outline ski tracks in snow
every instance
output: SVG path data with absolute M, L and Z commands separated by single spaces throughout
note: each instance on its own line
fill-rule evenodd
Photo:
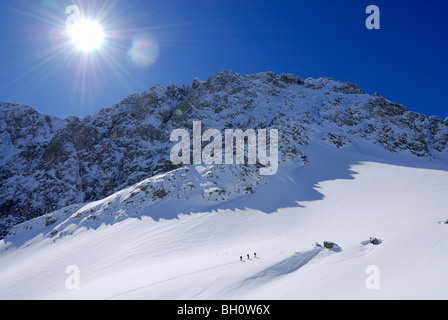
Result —
M 176 280 L 197 274 L 221 268 L 230 265 L 235 264 L 240 262 L 236 261 L 218 265 L 191 272 L 183 274 L 151 283 L 134 289 L 123 292 L 108 298 L 105 300 L 112 300 L 127 299 L 128 295 L 133 295 L 146 291 L 151 287 L 164 283 L 171 281 Z M 137 296 L 142 296 L 141 293 Z
M 265 269 L 245 279 L 239 284 L 238 288 L 243 287 L 248 287 L 261 285 L 271 281 L 277 278 L 296 272 L 316 259 L 320 259 L 331 254 L 335 252 L 335 251 L 322 248 L 316 248 L 310 251 L 300 252 L 296 252 L 291 256 L 277 263 L 272 265 Z
M 313 263 L 322 260 L 335 254 L 344 251 L 339 247 L 332 249 L 328 249 L 321 247 L 302 252 L 296 252 L 287 258 L 275 263 L 256 273 L 237 282 L 235 286 L 231 290 L 243 288 L 250 289 L 266 284 L 276 279 L 292 274 Z M 223 268 L 227 268 L 231 265 L 235 265 L 242 261 L 234 261 L 225 263 L 182 274 L 151 283 L 145 285 L 131 290 L 125 291 L 110 297 L 106 300 L 125 299 L 134 296 L 145 296 L 145 292 L 150 293 L 152 287 L 172 281 L 178 280 L 203 273 L 205 274 L 211 271 L 216 271 Z M 373 251 L 376 247 L 364 240 L 355 250 L 359 250 L 359 254 L 362 256 L 366 255 Z M 249 259 L 254 262 L 261 258 Z M 246 259 L 241 262 L 248 262 Z

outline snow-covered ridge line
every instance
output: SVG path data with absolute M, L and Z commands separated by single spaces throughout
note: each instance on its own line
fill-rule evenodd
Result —
M 105 225 L 111 225 L 130 218 L 150 217 L 155 220 L 177 218 L 181 213 L 188 214 L 192 209 L 203 208 L 201 209 L 211 208 L 224 202 L 246 195 L 254 193 L 259 186 L 266 184 L 264 177 L 259 174 L 256 166 L 231 166 L 219 165 L 203 166 L 199 165 L 177 169 L 145 180 L 130 187 L 124 189 L 104 199 L 89 203 L 72 205 L 34 219 L 24 222 L 13 227 L 8 234 L 8 241 L 15 242 L 15 236 L 23 233 L 40 234 L 55 241 L 83 229 L 96 229 Z M 156 212 L 156 205 L 161 205 L 173 202 L 171 212 L 164 211 Z M 239 181 L 235 182 L 232 177 L 239 177 Z
M 0 241 L 0 297 L 7 299 L 253 299 L 443 299 L 447 297 L 447 280 L 445 276 L 448 232 L 446 221 L 448 166 L 446 160 L 414 157 L 405 152 L 391 153 L 377 144 L 354 137 L 352 144 L 340 149 L 325 141 L 315 141 L 303 147 L 309 161 L 307 165 L 297 161 L 283 161 L 279 167 L 279 174 L 272 176 L 257 176 L 257 166 L 192 166 L 181 168 L 149 178 L 99 201 L 70 206 L 16 226 L 6 238 Z M 71 269 L 78 273 L 79 289 L 73 289 Z M 331 249 L 312 245 L 316 243 L 336 243 L 338 247 Z M 369 242 L 372 237 L 379 239 L 377 246 Z
M 188 87 L 158 85 L 140 94 L 133 94 L 114 106 L 82 119 L 71 117 L 64 120 L 40 114 L 32 108 L 10 103 L 0 103 L 0 195 L 0 217 L 11 216 L 29 219 L 75 204 L 100 200 L 148 178 L 177 169 L 169 159 L 171 146 L 169 135 L 175 129 L 191 129 L 193 121 L 201 121 L 205 129 L 214 128 L 221 130 L 236 128 L 278 128 L 280 135 L 279 149 L 280 161 L 297 160 L 305 164 L 308 160 L 302 146 L 324 141 L 335 148 L 345 148 L 356 142 L 366 141 L 380 145 L 392 152 L 408 152 L 413 156 L 433 158 L 446 157 L 448 150 L 448 121 L 411 112 L 402 105 L 393 103 L 378 95 L 369 96 L 355 84 L 339 82 L 329 78 L 311 79 L 304 80 L 296 76 L 267 72 L 254 75 L 241 75 L 231 71 L 223 71 L 204 81 L 197 79 Z M 6 234 L 4 229 L 0 234 L 0 238 Z

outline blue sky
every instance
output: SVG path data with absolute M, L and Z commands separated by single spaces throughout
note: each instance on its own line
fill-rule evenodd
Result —
M 77 0 L 0 0 L 1 17 L 0 22 L 0 100 L 27 104 L 44 113 L 60 117 L 75 116 L 85 117 L 120 101 L 131 93 L 143 91 L 156 84 L 191 84 L 195 77 L 204 80 L 226 68 L 242 74 L 251 74 L 266 71 L 295 74 L 304 78 L 332 77 L 337 80 L 355 82 L 369 94 L 377 92 L 392 101 L 406 105 L 412 111 L 438 116 L 444 119 L 448 116 L 445 94 L 448 89 L 448 1 L 370 0 L 297 0 L 291 1 L 247 0 L 154 0 Z M 69 45 L 63 36 L 67 17 L 64 9 L 73 4 L 79 6 L 82 15 L 89 19 L 98 20 L 103 27 L 106 38 L 101 49 L 87 54 L 79 52 Z M 381 9 L 381 30 L 369 30 L 365 27 L 366 7 L 373 4 Z

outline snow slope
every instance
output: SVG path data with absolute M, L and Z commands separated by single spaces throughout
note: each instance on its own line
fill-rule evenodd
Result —
M 74 204 L 101 200 L 117 192 L 158 174 L 164 174 L 177 168 L 170 159 L 171 142 L 170 135 L 175 129 L 186 129 L 191 135 L 193 122 L 200 121 L 205 129 L 216 129 L 223 133 L 226 129 L 279 129 L 279 154 L 281 161 L 286 159 L 301 160 L 305 165 L 308 161 L 304 146 L 317 141 L 323 141 L 339 148 L 351 146 L 353 142 L 377 144 L 392 152 L 407 152 L 418 157 L 433 158 L 442 153 L 448 156 L 448 120 L 416 113 L 377 94 L 369 95 L 354 83 L 337 81 L 331 78 L 305 79 L 293 75 L 268 72 L 251 75 L 243 75 L 224 70 L 205 81 L 195 79 L 191 86 L 157 85 L 139 94 L 131 95 L 115 105 L 82 119 L 73 117 L 63 120 L 41 114 L 30 107 L 13 103 L 0 102 L 0 239 L 7 235 L 12 223 L 29 220 Z
M 156 183 L 151 180 L 123 190 L 103 200 L 83 205 L 74 205 L 17 226 L 0 244 L 0 299 L 448 299 L 448 225 L 440 223 L 448 218 L 448 166 L 446 160 L 411 157 L 404 153 L 391 153 L 376 145 L 358 144 L 355 140 L 348 148 L 338 149 L 324 142 L 317 142 L 303 148 L 310 161 L 306 166 L 293 162 L 282 163 L 277 174 L 268 177 L 250 194 L 232 193 L 226 201 L 211 203 L 199 195 L 207 194 L 209 186 L 205 185 L 177 198 L 173 193 L 159 199 L 152 193 L 142 193 L 143 187 Z M 78 266 L 80 273 L 80 290 L 70 290 L 66 288 L 67 266 Z M 370 274 L 365 272 L 369 266 L 377 266 L 380 289 L 368 289 L 365 284 Z M 200 182 L 207 181 L 204 171 L 217 173 L 218 169 L 195 166 L 188 171 Z M 313 247 L 314 242 L 333 241 L 341 247 L 335 250 Z M 226 168 L 217 179 L 218 185 L 225 184 L 228 173 Z M 369 237 L 378 237 L 382 243 L 377 246 L 368 243 Z M 155 177 L 166 182 L 164 188 L 169 191 L 168 176 Z M 182 175 L 184 171 L 174 171 L 174 175 Z M 185 181 L 195 180 L 191 175 Z

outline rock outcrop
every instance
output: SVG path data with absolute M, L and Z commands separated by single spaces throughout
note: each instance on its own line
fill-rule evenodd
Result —
M 158 85 L 140 94 L 131 95 L 119 103 L 96 114 L 82 119 L 71 117 L 63 120 L 40 113 L 30 107 L 7 102 L 0 103 L 0 211 L 4 230 L 14 221 L 27 220 L 75 204 L 103 199 L 118 191 L 152 177 L 179 169 L 170 160 L 170 151 L 175 143 L 169 141 L 172 130 L 183 128 L 191 132 L 193 121 L 201 121 L 204 130 L 212 128 L 223 132 L 227 129 L 278 129 L 280 161 L 300 161 L 305 166 L 309 160 L 302 147 L 318 141 L 343 149 L 355 141 L 363 141 L 380 145 L 390 152 L 407 152 L 413 156 L 431 158 L 448 152 L 448 121 L 411 112 L 403 105 L 391 102 L 377 94 L 370 96 L 353 83 L 343 83 L 327 78 L 304 80 L 296 76 L 269 72 L 252 75 L 242 75 L 229 71 L 224 71 L 205 81 L 197 79 L 188 87 Z M 239 175 L 253 170 L 249 167 L 234 171 L 240 193 L 252 192 L 264 178 L 254 173 L 248 174 L 245 183 Z M 229 195 L 219 187 L 207 189 L 210 199 L 223 201 Z M 154 201 L 165 198 L 170 192 L 163 184 L 158 189 L 150 191 Z M 0 231 L 0 239 L 6 232 Z M 202 177 L 211 181 L 213 177 Z

